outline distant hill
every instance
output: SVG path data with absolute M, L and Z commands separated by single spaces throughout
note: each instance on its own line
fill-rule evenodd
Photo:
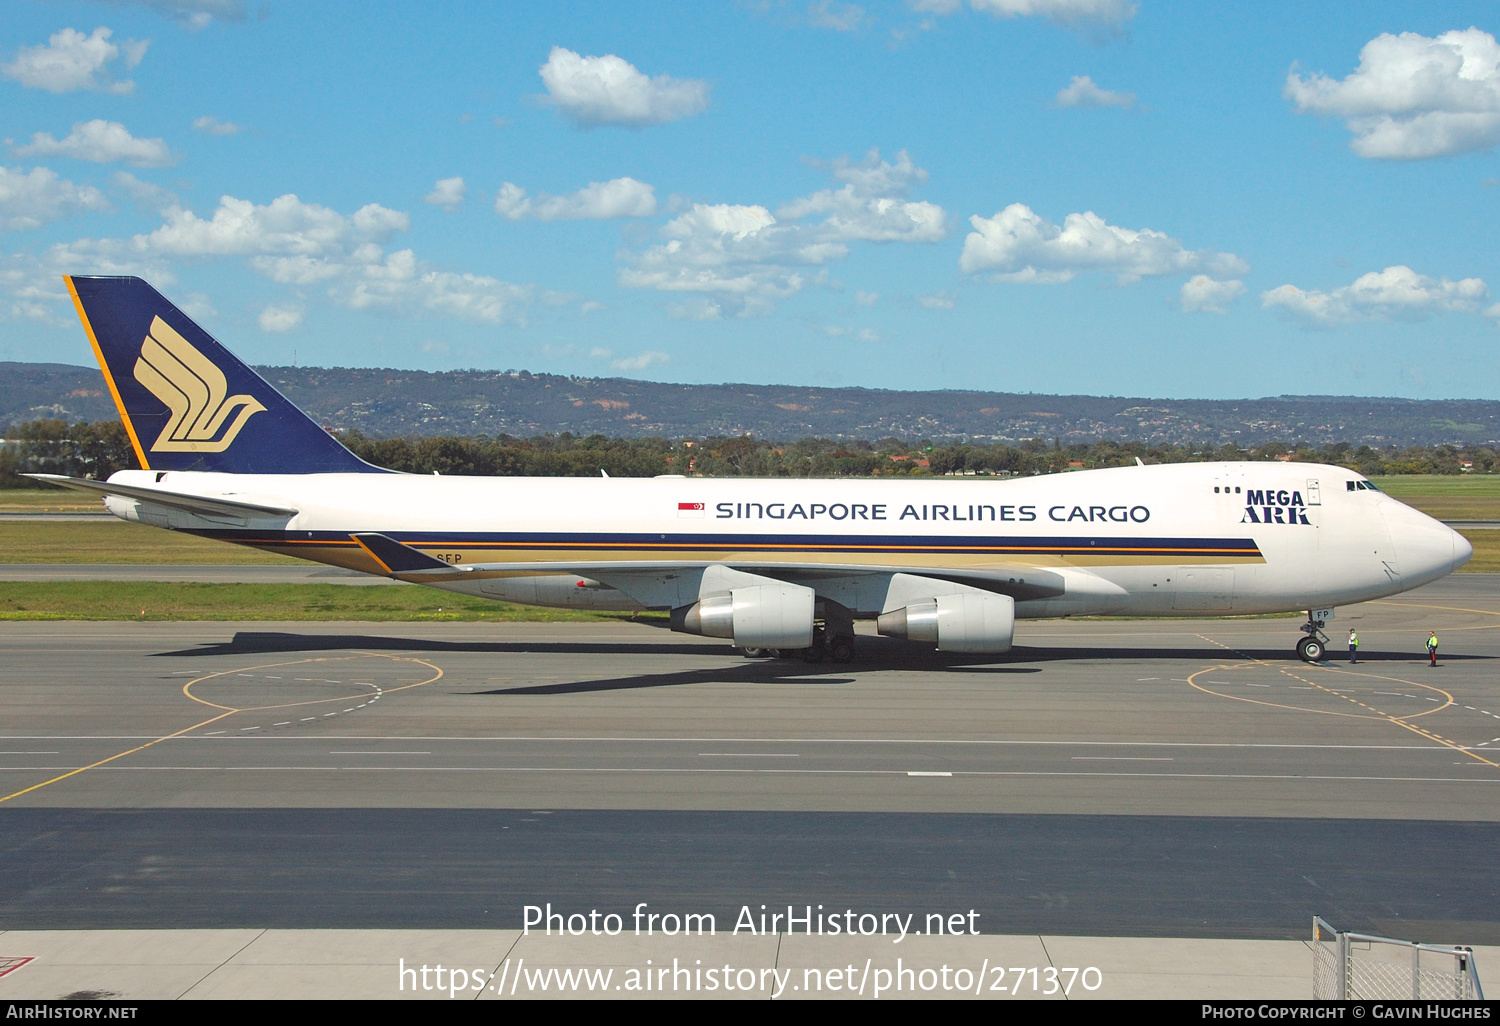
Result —
M 581 378 L 525 372 L 457 371 L 436 373 L 386 369 L 260 367 L 256 369 L 293 401 L 327 426 L 382 437 L 409 435 L 529 435 L 565 432 L 632 437 L 659 435 L 673 438 L 748 434 L 782 441 L 811 436 L 876 440 L 886 436 L 1014 442 L 1030 438 L 1088 441 L 1102 438 L 1152 443 L 1257 445 L 1272 441 L 1390 446 L 1500 443 L 1500 400 L 1418 400 L 1306 396 L 1235 400 L 1183 400 L 997 393 L 952 390 L 923 392 L 749 384 L 683 385 L 615 378 Z M 115 410 L 98 370 L 67 365 L 0 362 L 0 426 L 41 417 L 86 420 L 115 419 Z

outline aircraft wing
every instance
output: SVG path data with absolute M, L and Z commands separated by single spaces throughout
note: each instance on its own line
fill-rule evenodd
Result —
M 135 485 L 113 484 L 103 481 L 47 474 L 23 474 L 22 476 L 67 488 L 99 494 L 116 496 L 154 503 L 201 516 L 243 518 L 250 516 L 292 517 L 299 513 L 299 509 L 247 502 L 217 497 L 206 497 Z
M 1023 600 L 1061 597 L 1066 591 L 1065 579 L 1059 574 L 1034 567 L 997 565 L 980 569 L 956 569 L 875 564 L 742 562 L 732 561 L 614 561 L 597 563 L 549 562 L 449 564 L 382 534 L 362 533 L 351 536 L 395 578 L 416 582 L 431 582 L 438 579 L 453 580 L 470 576 L 529 576 L 566 573 L 606 582 L 637 575 L 650 576 L 718 565 L 796 584 L 832 578 L 898 573 L 911 574 L 957 583 Z

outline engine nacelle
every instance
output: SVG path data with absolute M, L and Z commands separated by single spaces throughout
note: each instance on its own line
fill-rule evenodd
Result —
M 965 653 L 1005 653 L 1012 647 L 1015 618 L 1014 600 L 1010 596 L 966 590 L 960 593 L 941 595 L 934 599 L 909 605 L 881 614 L 877 621 L 878 632 L 882 635 L 936 643 L 939 651 Z
M 727 592 L 705 596 L 692 605 L 672 610 L 671 625 L 673 630 L 713 637 L 732 638 L 736 646 L 744 648 L 773 648 L 800 649 L 811 647 L 814 630 L 814 590 L 802 586 L 777 582 L 759 586 L 736 587 Z

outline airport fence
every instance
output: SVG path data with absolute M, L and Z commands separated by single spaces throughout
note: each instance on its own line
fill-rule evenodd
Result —
M 1417 999 L 1484 1000 L 1472 948 L 1440 946 L 1349 932 L 1339 932 L 1319 916 L 1313 916 L 1314 992 L 1315 1000 L 1386 1000 Z

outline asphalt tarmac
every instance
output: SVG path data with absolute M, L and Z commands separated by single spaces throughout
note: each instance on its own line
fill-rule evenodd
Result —
M 640 624 L 258 624 L 0 623 L 0 799 L 0 925 L 8 928 L 307 927 L 514 927 L 523 903 L 628 911 L 636 904 L 731 914 L 744 904 L 978 911 L 983 932 L 1301 939 L 1314 912 L 1347 929 L 1475 944 L 1500 942 L 1500 889 L 1491 858 L 1500 839 L 1500 577 L 1464 574 L 1394 599 L 1340 610 L 1330 636 L 1360 630 L 1360 661 L 1307 666 L 1292 657 L 1297 619 L 1032 622 L 1019 625 L 1016 650 L 1000 659 L 944 657 L 914 645 L 864 636 L 854 665 L 744 660 L 726 646 Z M 1440 666 L 1430 668 L 1421 647 L 1429 628 L 1442 636 Z

